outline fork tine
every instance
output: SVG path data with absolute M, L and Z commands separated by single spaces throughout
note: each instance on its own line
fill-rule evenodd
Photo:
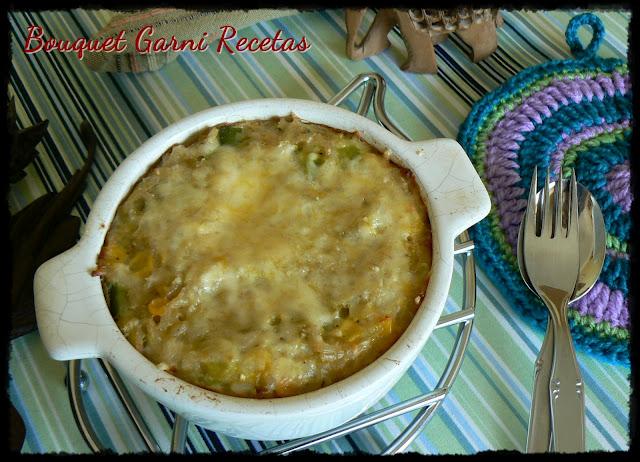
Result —
M 552 202 L 550 198 L 550 188 L 549 184 L 550 180 L 550 172 L 548 167 L 547 172 L 545 179 L 544 191 L 542 204 L 541 231 L 540 235 L 542 236 L 551 237 L 553 229 L 553 207 Z
M 554 232 L 554 236 L 561 235 L 566 235 L 566 229 L 563 225 L 562 221 L 564 204 L 563 189 L 563 183 L 561 174 L 561 170 L 556 181 L 554 189 L 555 193 L 555 211 Z
M 525 235 L 535 236 L 536 232 L 537 192 L 537 166 L 534 167 L 526 210 L 524 219 L 525 221 L 525 230 L 524 228 Z
M 575 171 L 575 169 L 572 169 L 570 188 L 570 194 L 571 192 L 570 201 L 568 219 L 568 225 L 567 236 L 577 236 L 578 232 L 578 210 L 577 187 L 577 181 Z

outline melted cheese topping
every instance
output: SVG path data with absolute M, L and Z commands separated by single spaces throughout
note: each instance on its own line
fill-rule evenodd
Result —
M 431 234 L 426 210 L 413 177 L 355 135 L 287 117 L 206 129 L 196 140 L 170 149 L 133 188 L 117 211 L 97 264 L 116 322 L 130 342 L 156 365 L 193 384 L 229 395 L 260 398 L 288 396 L 310 391 L 340 380 L 369 364 L 389 348 L 407 327 L 424 295 L 431 265 Z

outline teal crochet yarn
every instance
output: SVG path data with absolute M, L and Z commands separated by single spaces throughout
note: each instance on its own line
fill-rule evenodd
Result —
M 628 287 L 630 270 L 627 244 L 630 233 L 631 194 L 629 164 L 632 117 L 631 83 L 627 64 L 624 60 L 599 58 L 596 54 L 605 33 L 604 26 L 597 16 L 586 13 L 573 17 L 566 30 L 566 40 L 575 59 L 551 61 L 526 69 L 477 102 L 460 128 L 458 140 L 467 152 L 484 181 L 492 200 L 492 209 L 489 217 L 471 229 L 478 261 L 519 312 L 542 329 L 546 326 L 547 308 L 526 287 L 519 274 L 516 252 L 518 228 L 526 205 L 529 185 L 534 166 L 538 167 L 540 185 L 547 167 L 552 171 L 552 179 L 568 176 L 571 166 L 575 168 L 578 180 L 594 194 L 603 212 L 607 233 L 607 249 L 603 271 L 593 290 L 569 307 L 569 315 L 573 337 L 578 349 L 615 363 L 629 364 L 629 322 Z M 593 38 L 585 48 L 577 37 L 578 29 L 586 24 L 592 28 Z

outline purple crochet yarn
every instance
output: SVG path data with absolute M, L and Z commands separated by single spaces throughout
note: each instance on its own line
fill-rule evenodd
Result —
M 522 198 L 523 189 L 516 186 L 521 180 L 517 158 L 518 142 L 524 139 L 523 132 L 531 131 L 560 107 L 574 102 L 579 103 L 584 98 L 591 100 L 594 96 L 601 100 L 607 95 L 612 96 L 616 90 L 624 94 L 629 91 L 630 83 L 628 76 L 622 76 L 615 71 L 611 76 L 605 75 L 598 75 L 584 79 L 578 78 L 567 78 L 556 80 L 540 91 L 532 94 L 524 99 L 522 103 L 504 115 L 487 139 L 486 172 L 487 187 L 495 197 L 501 226 L 504 230 L 507 241 L 515 252 L 517 244 L 517 235 L 522 213 L 526 206 L 526 200 Z M 569 137 L 576 136 L 575 143 L 581 142 L 578 138 L 588 139 L 600 133 L 581 133 Z M 567 139 L 569 145 L 556 155 L 560 160 L 571 144 L 571 140 Z M 621 128 L 626 121 L 619 124 L 612 124 L 610 129 Z M 556 169 L 559 162 L 551 166 Z
M 600 121 L 601 125 L 588 127 L 578 133 L 570 134 L 562 133 L 563 140 L 552 154 L 550 163 L 550 167 L 553 172 L 557 172 L 559 169 L 563 158 L 567 150 L 587 140 L 606 132 L 608 133 L 618 129 L 626 128 L 630 126 L 630 122 L 628 119 L 614 124 L 606 124 L 603 118 Z
M 629 254 L 617 251 L 613 249 L 607 248 L 605 251 L 606 255 L 611 257 L 612 258 L 618 258 L 622 259 L 629 260 Z
M 627 301 L 622 293 L 618 290 L 612 290 L 605 284 L 601 282 L 597 282 L 591 290 L 582 298 L 571 306 L 582 315 L 589 315 L 594 317 L 597 322 L 605 321 L 610 323 L 612 327 L 616 327 L 629 328 L 629 318 Z
M 606 175 L 607 183 L 606 189 L 610 192 L 615 203 L 619 205 L 624 212 L 628 213 L 631 208 L 632 198 L 630 190 L 630 177 L 629 162 L 625 161 L 624 163 L 614 166 L 610 172 Z
M 533 130 L 535 126 L 531 119 L 539 124 L 543 121 L 541 115 L 548 117 L 561 106 L 567 105 L 571 102 L 578 103 L 585 97 L 590 100 L 595 96 L 600 100 L 604 99 L 603 87 L 608 96 L 613 96 L 616 90 L 620 91 L 623 96 L 630 89 L 630 81 L 627 76 L 623 77 L 615 71 L 611 76 L 605 75 L 597 75 L 585 79 L 568 77 L 551 82 L 548 86 L 524 99 L 522 103 L 504 116 L 497 125 L 491 137 L 487 142 L 487 147 L 499 146 L 505 148 L 512 145 L 511 141 L 518 141 L 522 140 L 521 132 L 527 132 Z M 590 98 L 581 92 L 589 90 Z

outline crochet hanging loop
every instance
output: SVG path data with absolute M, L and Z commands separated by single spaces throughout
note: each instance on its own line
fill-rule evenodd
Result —
M 589 13 L 582 13 L 572 18 L 569 23 L 565 32 L 566 41 L 573 55 L 577 59 L 587 59 L 595 56 L 605 34 L 605 29 L 603 23 L 595 14 Z M 582 25 L 587 25 L 591 27 L 593 35 L 590 42 L 585 49 L 578 37 L 578 30 Z

